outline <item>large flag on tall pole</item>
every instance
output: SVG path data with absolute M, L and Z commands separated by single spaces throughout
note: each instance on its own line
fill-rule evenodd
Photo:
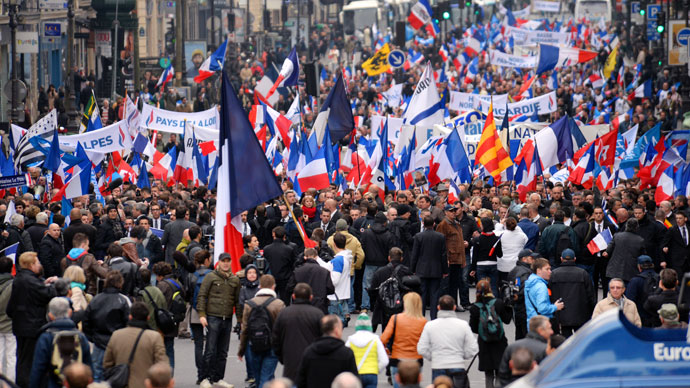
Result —
M 491 103 L 480 141 L 478 144 L 476 154 L 476 164 L 481 164 L 495 179 L 499 177 L 501 173 L 513 164 L 508 154 L 503 146 L 496 129 L 493 112 L 493 105 Z
M 219 255 L 224 252 L 230 253 L 232 258 L 232 271 L 240 270 L 239 259 L 244 252 L 240 230 L 241 220 L 241 213 L 271 199 L 282 195 L 282 191 L 244 110 L 226 74 L 222 72 L 220 123 L 217 175 L 217 193 L 214 263 L 218 260 Z

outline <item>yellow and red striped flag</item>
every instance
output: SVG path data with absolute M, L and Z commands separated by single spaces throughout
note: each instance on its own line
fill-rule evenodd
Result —
M 476 164 L 481 164 L 496 180 L 501 173 L 513 164 L 508 154 L 504 148 L 497 132 L 493 114 L 493 105 L 491 103 L 485 124 L 476 153 Z

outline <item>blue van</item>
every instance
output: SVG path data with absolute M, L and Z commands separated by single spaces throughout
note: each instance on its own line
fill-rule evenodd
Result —
M 559 347 L 557 351 L 542 361 L 534 371 L 508 386 L 512 388 L 576 388 L 593 388 L 690 387 L 690 345 L 687 338 L 688 331 L 684 329 L 671 330 L 639 328 L 626 319 L 621 310 L 615 309 L 606 312 L 588 323 Z

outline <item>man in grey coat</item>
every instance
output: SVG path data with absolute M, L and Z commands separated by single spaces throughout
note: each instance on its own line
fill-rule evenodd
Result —
M 184 231 L 185 230 L 195 225 L 195 224 L 187 220 L 186 217 L 189 211 L 183 205 L 175 209 L 176 220 L 169 223 L 165 226 L 163 237 L 160 242 L 165 246 L 165 261 L 172 265 L 174 262 L 172 256 L 182 239 Z

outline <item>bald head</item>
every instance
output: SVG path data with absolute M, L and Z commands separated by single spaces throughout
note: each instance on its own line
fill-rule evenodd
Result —
M 81 220 L 81 210 L 77 208 L 73 208 L 70 212 L 70 220 Z
M 616 219 L 619 224 L 628 220 L 629 216 L 628 210 L 624 208 L 621 208 L 616 211 Z
M 92 372 L 90 367 L 84 364 L 76 362 L 77 363 L 72 363 L 64 369 L 65 380 L 64 383 L 67 388 L 85 388 L 93 381 L 92 376 Z
M 337 201 L 333 199 L 329 199 L 325 201 L 324 206 L 326 208 L 330 210 L 331 210 L 331 212 L 335 211 L 337 208 Z

